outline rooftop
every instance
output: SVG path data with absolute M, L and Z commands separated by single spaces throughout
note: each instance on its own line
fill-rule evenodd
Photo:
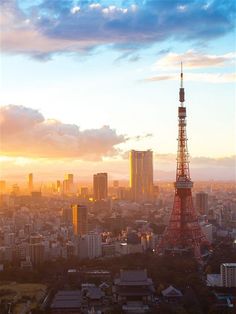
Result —
M 125 282 L 129 281 L 128 282 L 147 281 L 148 280 L 146 270 L 131 270 L 125 271 L 127 270 L 121 270 L 120 273 L 120 280 Z
M 58 291 L 53 300 L 51 305 L 51 309 L 61 309 L 61 308 L 65 309 L 80 308 L 81 306 L 81 292 L 78 290 L 71 290 L 69 291 L 63 290 L 59 291 Z
M 181 291 L 177 289 L 170 285 L 170 286 L 161 292 L 164 297 L 182 297 L 183 295 Z
M 148 279 L 146 270 L 121 270 L 120 273 L 120 278 L 115 279 L 115 283 L 116 285 L 125 286 L 138 286 L 136 285 L 148 286 L 153 284 L 152 279 L 149 278 Z

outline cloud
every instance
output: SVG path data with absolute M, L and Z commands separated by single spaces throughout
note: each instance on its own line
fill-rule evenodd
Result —
M 234 29 L 235 9 L 235 1 L 212 0 L 207 6 L 205 1 L 186 0 L 159 1 L 155 0 L 137 1 L 122 1 L 123 5 L 117 5 L 117 1 L 109 1 L 110 5 L 106 5 L 104 1 L 80 1 L 78 6 L 77 1 L 69 0 L 53 1 L 49 0 L 35 1 L 21 1 L 13 0 L 9 1 L 1 1 L 2 20 L 1 25 L 2 34 L 1 39 L 3 52 L 26 54 L 46 59 L 43 55 L 50 56 L 56 53 L 76 52 L 85 52 L 101 45 L 108 45 L 116 49 L 132 45 L 134 50 L 155 43 L 164 41 L 170 38 L 179 41 L 201 41 L 214 39 L 229 33 Z
M 9 156 L 37 157 L 58 158 L 66 158 L 70 157 L 79 159 L 94 160 L 98 160 L 105 156 L 112 156 L 118 154 L 117 145 L 126 141 L 125 136 L 116 134 L 116 131 L 108 126 L 104 126 L 99 129 L 90 129 L 81 131 L 77 125 L 70 124 L 66 124 L 56 120 L 45 119 L 39 111 L 21 106 L 11 105 L 0 107 L 0 116 L 1 154 Z
M 196 166 L 207 166 L 222 167 L 234 168 L 235 177 L 236 175 L 236 155 L 232 155 L 232 156 L 216 158 L 204 157 L 203 156 L 199 157 L 195 157 L 191 159 L 191 162 Z
M 233 156 L 220 157 L 216 158 L 218 157 L 213 158 L 213 157 L 202 156 L 198 156 L 190 157 L 190 167 L 196 168 L 203 167 L 219 167 L 232 168 L 236 169 L 236 155 L 231 155 Z M 167 154 L 155 154 L 155 160 L 159 163 L 163 165 L 176 164 L 176 154 L 172 154 L 171 153 Z
M 157 61 L 154 66 L 157 69 L 161 69 L 165 70 L 179 68 L 181 60 L 184 64 L 184 68 L 199 68 L 216 67 L 228 65 L 234 65 L 235 63 L 236 53 L 228 53 L 221 55 L 211 55 L 198 52 L 193 50 L 188 51 L 180 54 L 171 52 L 167 54 L 162 58 Z
M 214 83 L 228 83 L 235 82 L 236 80 L 236 73 L 198 73 L 184 72 L 184 80 L 187 81 L 203 82 Z M 159 75 L 150 77 L 143 80 L 141 81 L 148 82 L 152 82 L 170 80 L 179 80 L 179 75 L 176 75 L 176 73 L 169 73 L 165 75 Z
M 163 81 L 168 80 L 172 80 L 176 79 L 176 75 L 157 75 L 159 76 L 155 76 L 148 78 L 147 78 L 142 81 L 148 82 Z
M 126 139 L 128 140 L 141 141 L 141 140 L 153 137 L 153 134 L 151 133 L 145 133 L 147 134 L 132 136 L 134 137 L 127 137 Z

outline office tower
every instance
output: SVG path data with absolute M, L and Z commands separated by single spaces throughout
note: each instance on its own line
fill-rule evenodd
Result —
M 20 192 L 20 189 L 18 184 L 13 184 L 11 194 L 13 196 L 18 196 Z
M 32 192 L 33 190 L 33 173 L 30 173 L 28 176 L 28 188 L 29 192 Z
M 61 182 L 62 181 L 58 180 L 56 182 L 56 192 L 61 192 Z
M 224 287 L 229 287 L 227 288 L 236 287 L 236 263 L 223 263 L 220 268 L 221 272 L 221 285 Z
M 108 178 L 107 173 L 98 173 L 93 175 L 93 188 L 94 200 L 98 201 L 107 199 L 108 193 Z
M 86 198 L 89 196 L 89 191 L 88 187 L 81 187 L 81 193 L 80 191 L 81 197 Z
M 33 243 L 35 244 L 30 244 L 29 247 L 30 259 L 33 265 L 36 266 L 37 266 L 43 263 L 44 259 L 45 248 L 43 244 L 41 243 Z
M 207 214 L 208 208 L 208 194 L 203 192 L 198 192 L 200 193 L 196 193 L 196 210 L 202 215 Z
M 72 218 L 74 235 L 79 236 L 83 236 L 81 235 L 87 234 L 88 226 L 88 216 L 87 207 L 84 205 L 73 205 L 72 208 Z
M 73 219 L 72 218 L 72 210 L 73 212 L 72 208 L 69 207 L 69 208 L 66 207 L 62 209 L 62 221 L 67 224 L 72 224 Z
M 151 150 L 143 151 L 138 151 L 132 150 L 130 153 L 130 178 L 131 196 L 133 201 L 137 202 L 141 202 L 152 201 L 153 195 L 153 154 Z
M 179 131 L 178 136 L 177 166 L 175 188 L 175 194 L 173 207 L 169 223 L 159 244 L 158 249 L 159 253 L 176 254 L 193 254 L 196 258 L 201 259 L 201 247 L 210 245 L 199 224 L 196 211 L 193 206 L 192 193 L 193 182 L 191 181 L 189 167 L 186 126 L 186 108 L 184 104 L 185 96 L 183 85 L 183 80 L 182 63 L 181 65 L 181 84 L 179 94 L 179 98 L 180 104 L 178 108 L 178 127 Z
M 39 234 L 35 233 L 31 235 L 30 238 L 30 244 L 38 244 L 42 242 L 42 236 Z
M 73 184 L 73 174 L 65 174 L 64 180 L 65 179 L 66 181 L 67 179 L 69 183 L 72 184 Z
M 15 233 L 9 232 L 5 232 L 4 235 L 4 245 L 7 246 L 13 246 L 15 242 Z
M 2 180 L 0 180 L 0 194 L 4 193 L 6 189 L 6 181 Z
M 113 186 L 114 188 L 118 188 L 119 186 L 119 181 L 118 180 L 114 180 L 113 182 Z
M 98 257 L 100 257 L 102 253 L 101 236 L 101 235 L 95 232 L 89 232 L 86 236 L 87 247 L 88 253 L 88 258 L 92 259 Z
M 63 192 L 66 193 L 73 193 L 74 191 L 74 181 L 73 174 L 65 174 L 64 180 L 63 183 Z

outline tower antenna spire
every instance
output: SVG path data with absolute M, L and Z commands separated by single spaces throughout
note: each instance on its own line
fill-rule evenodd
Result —
M 181 60 L 181 75 L 180 73 L 181 80 L 180 85 L 179 96 L 179 100 L 181 104 L 181 107 L 185 106 L 184 105 L 185 97 L 185 93 L 183 85 L 183 64 Z

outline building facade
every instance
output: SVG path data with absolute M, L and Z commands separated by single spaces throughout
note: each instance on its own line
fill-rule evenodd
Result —
M 131 197 L 133 201 L 139 202 L 143 202 L 152 201 L 153 197 L 153 153 L 151 150 L 143 151 L 138 151 L 132 150 L 130 153 L 130 177 Z
M 208 208 L 208 194 L 204 192 L 198 192 L 200 193 L 196 193 L 196 210 L 202 215 L 207 214 Z
M 87 234 L 88 228 L 88 214 L 87 207 L 84 205 L 73 205 L 72 208 L 72 218 L 74 235 L 77 236 L 81 236 Z
M 28 178 L 28 188 L 29 192 L 32 192 L 33 190 L 33 173 L 29 173 Z
M 97 201 L 103 200 L 107 199 L 108 193 L 108 177 L 107 173 L 98 173 L 93 175 L 93 188 L 94 200 Z
M 236 263 L 223 263 L 220 268 L 221 272 L 221 285 L 224 287 L 229 287 L 227 288 L 236 287 Z

